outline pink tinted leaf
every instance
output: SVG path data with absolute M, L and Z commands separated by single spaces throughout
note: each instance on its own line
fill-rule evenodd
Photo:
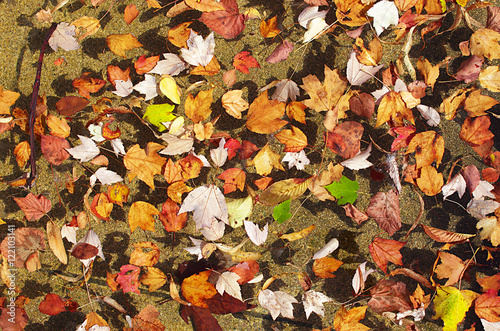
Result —
M 30 193 L 24 198 L 13 198 L 24 213 L 28 221 L 34 221 L 38 220 L 51 210 L 51 202 L 45 196 L 41 195 L 36 196 L 32 193 Z
M 221 35 L 226 39 L 232 39 L 239 35 L 245 27 L 245 22 L 246 16 L 239 13 L 238 5 L 235 0 L 222 0 L 218 3 L 227 9 L 210 12 L 204 12 L 199 20 L 212 30 Z
M 283 40 L 281 44 L 276 47 L 269 57 L 267 57 L 265 61 L 269 63 L 277 63 L 286 60 L 292 51 L 294 47 L 294 44 L 286 40 Z
M 399 197 L 395 190 L 391 190 L 388 192 L 378 192 L 375 196 L 371 198 L 368 208 L 366 210 L 366 214 L 370 217 L 374 218 L 380 228 L 386 231 L 391 236 L 401 228 L 401 221 L 399 205 Z
M 478 79 L 484 59 L 481 57 L 474 55 L 472 55 L 469 59 L 461 63 L 457 72 L 453 77 L 459 81 L 463 80 L 465 84 L 466 83 L 470 83 Z
M 140 284 L 139 279 L 140 268 L 136 266 L 132 265 L 125 265 L 120 268 L 120 273 L 118 273 L 116 277 L 116 281 L 120 286 L 124 293 L 131 292 L 135 293 L 140 294 L 140 292 L 138 288 Z

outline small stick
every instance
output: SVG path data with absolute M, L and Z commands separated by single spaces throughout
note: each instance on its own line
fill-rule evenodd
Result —
M 32 98 L 30 108 L 29 120 L 30 142 L 31 153 L 30 154 L 30 172 L 29 176 L 26 181 L 26 187 L 30 188 L 33 186 L 36 175 L 36 164 L 35 143 L 35 139 L 34 128 L 36 116 L 36 109 L 38 96 L 40 85 L 41 71 L 42 71 L 44 52 L 45 54 L 45 49 L 51 36 L 56 29 L 57 25 L 56 23 L 53 23 L 49 29 L 44 39 L 40 53 L 37 68 L 36 76 L 35 81 L 33 87 Z

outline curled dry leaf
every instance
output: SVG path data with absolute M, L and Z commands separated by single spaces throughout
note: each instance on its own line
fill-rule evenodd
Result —
M 438 242 L 451 243 L 460 243 L 465 241 L 475 236 L 475 234 L 468 234 L 456 233 L 432 227 L 426 225 L 420 224 L 427 235 L 432 239 Z
M 314 224 L 304 229 L 297 232 L 282 235 L 278 238 L 283 239 L 290 241 L 293 241 L 305 238 L 307 236 L 317 227 Z
M 53 252 L 62 264 L 68 264 L 67 254 L 62 239 L 61 232 L 58 226 L 51 220 L 47 223 L 47 237 L 49 245 Z

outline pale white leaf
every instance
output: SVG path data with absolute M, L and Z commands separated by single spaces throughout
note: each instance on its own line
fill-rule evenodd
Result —
M 321 18 L 325 19 L 327 14 L 328 10 L 322 11 L 318 11 L 319 7 L 320 6 L 308 6 L 300 13 L 298 19 L 298 23 L 303 27 L 307 29 L 308 27 L 308 23 L 312 20 L 316 18 Z
M 399 15 L 398 10 L 394 2 L 383 0 L 376 3 L 367 11 L 367 15 L 374 18 L 373 25 L 378 36 L 387 28 L 391 25 L 398 25 Z
M 299 303 L 296 299 L 285 292 L 279 291 L 274 292 L 268 289 L 260 291 L 258 298 L 259 304 L 264 308 L 270 311 L 271 315 L 274 321 L 281 313 L 282 317 L 293 319 L 293 308 L 292 303 Z
M 320 292 L 309 290 L 303 294 L 302 299 L 307 320 L 312 312 L 314 312 L 320 316 L 324 317 L 325 309 L 322 303 L 332 301 L 332 299 Z
M 61 229 L 61 234 L 62 238 L 65 238 L 70 242 L 74 244 L 78 243 L 77 242 L 76 237 L 76 232 L 78 229 L 78 227 L 69 226 L 65 224 L 64 224 Z
M 167 147 L 159 152 L 159 154 L 168 155 L 175 155 L 182 154 L 188 152 L 192 149 L 194 142 L 194 138 L 179 138 L 176 136 L 168 133 L 164 133 L 159 137 L 163 140 L 168 143 Z
M 212 59 L 214 54 L 215 45 L 214 34 L 215 33 L 211 32 L 204 41 L 203 37 L 192 30 L 191 29 L 190 36 L 187 41 L 188 49 L 182 48 L 181 50 L 181 54 L 184 60 L 190 64 L 194 66 L 207 66 Z
M 226 292 L 233 297 L 243 301 L 241 293 L 241 289 L 238 283 L 240 276 L 234 272 L 226 271 L 220 275 L 217 281 L 216 286 L 217 291 L 222 295 Z
M 232 199 L 226 202 L 228 209 L 229 218 L 228 219 L 231 227 L 236 228 L 244 224 L 244 220 L 248 218 L 251 214 L 253 209 L 253 200 L 251 196 L 247 196 L 246 198 L 238 199 Z
M 399 194 L 400 193 L 401 193 L 402 188 L 400 180 L 399 173 L 398 165 L 396 159 L 396 153 L 389 153 L 388 155 L 387 153 L 386 164 L 387 170 Z
M 97 142 L 102 142 L 106 140 L 102 135 L 102 130 L 103 124 L 104 123 L 100 122 L 96 124 L 90 124 L 88 128 L 89 131 L 91 135 L 91 139 Z
M 319 259 L 325 257 L 334 251 L 339 247 L 339 243 L 338 239 L 334 238 L 333 238 L 324 246 L 314 254 L 313 259 L 314 260 Z
M 113 93 L 121 97 L 126 97 L 130 94 L 131 94 L 133 90 L 133 86 L 132 82 L 129 78 L 127 81 L 119 80 L 115 80 L 115 91 L 113 91 Z
M 411 316 L 413 317 L 415 322 L 421 321 L 425 316 L 425 308 L 423 307 L 419 307 L 421 308 L 406 311 L 401 313 L 402 312 L 397 313 L 396 316 L 396 320 L 398 321 L 400 325 L 404 322 L 400 321 L 406 317 Z
M 433 108 L 428 106 L 422 105 L 417 105 L 417 109 L 420 113 L 425 120 L 426 118 L 428 126 L 438 126 L 440 122 L 440 116 L 438 112 Z
M 107 169 L 106 167 L 100 167 L 90 178 L 92 187 L 95 183 L 95 179 L 98 179 L 103 185 L 107 185 L 123 181 L 123 178 L 115 172 Z M 94 183 L 92 183 L 92 182 L 94 178 Z
M 153 69 L 149 71 L 149 73 L 162 75 L 166 74 L 172 76 L 176 76 L 181 72 L 189 67 L 189 65 L 181 59 L 178 55 L 171 53 L 163 53 L 165 60 L 158 61 L 156 65 Z
M 183 202 L 178 213 L 179 214 L 184 212 L 193 211 L 193 218 L 196 224 L 196 228 L 199 229 L 212 226 L 213 220 L 217 218 L 227 224 L 229 224 L 228 219 L 228 211 L 224 196 L 218 187 L 214 185 L 207 186 L 200 186 L 190 192 Z
M 256 276 L 251 280 L 246 283 L 252 283 L 250 284 L 257 283 L 258 283 L 262 281 L 264 276 L 262 275 L 264 274 L 260 274 Z
M 480 319 L 483 327 L 484 329 L 484 331 L 500 331 L 500 322 L 492 322 L 488 321 L 485 319 Z
M 374 103 L 379 104 L 381 100 L 382 97 L 386 94 L 392 90 L 388 88 L 388 87 L 384 85 L 381 89 L 371 92 L 371 95 L 376 99 Z
M 79 139 L 81 140 L 82 144 L 72 148 L 66 149 L 68 153 L 70 153 L 74 158 L 79 160 L 82 162 L 86 162 L 91 160 L 95 157 L 100 154 L 100 150 L 93 140 L 89 138 L 84 136 L 78 135 Z
M 350 55 L 350 59 L 348 60 L 347 67 L 347 73 L 346 71 L 348 81 L 352 85 L 360 85 L 364 83 L 374 76 L 376 72 L 378 72 L 384 65 L 374 66 L 368 66 L 363 64 L 359 62 L 353 50 Z
M 75 331 L 109 331 L 111 330 L 109 326 L 100 326 L 96 324 L 92 326 L 89 329 L 87 326 L 87 319 L 85 319 L 85 320 L 82 324 L 77 327 Z
M 288 166 L 290 170 L 294 166 L 299 170 L 304 170 L 306 165 L 310 164 L 310 160 L 307 157 L 304 150 L 299 151 L 301 152 L 287 152 L 282 160 L 282 162 L 288 162 Z
M 120 155 L 118 154 L 124 155 L 126 154 L 122 140 L 118 138 L 110 140 L 111 145 L 116 156 Z
M 324 18 L 315 18 L 308 22 L 307 26 L 308 30 L 304 33 L 303 42 L 304 43 L 310 42 L 310 41 L 319 37 L 322 32 L 327 29 L 329 25 L 326 22 Z
M 190 153 L 190 154 L 196 157 L 201 160 L 202 164 L 203 162 L 203 167 L 207 167 L 210 168 L 211 166 L 210 164 L 204 155 L 200 154 L 196 154 L 194 151 L 194 149 L 193 147 Z
M 465 180 L 462 175 L 459 173 L 453 177 L 449 182 L 442 187 L 443 199 L 444 200 L 449 196 L 456 192 L 458 193 L 460 199 L 461 198 L 465 192 L 466 188 L 466 184 Z
M 244 221 L 244 224 L 245 230 L 248 236 L 253 243 L 258 246 L 264 244 L 267 239 L 268 233 L 268 224 L 266 224 L 261 231 L 258 226 L 258 225 L 250 221 Z
M 198 260 L 202 259 L 203 257 L 202 251 L 203 247 L 208 243 L 204 241 L 190 237 L 189 237 L 195 246 L 191 247 L 185 247 L 184 250 L 188 251 L 190 254 L 197 255 Z
M 157 90 L 157 85 L 156 80 L 154 76 L 149 74 L 145 74 L 144 77 L 145 77 L 144 81 L 141 82 L 136 85 L 132 88 L 142 94 L 145 94 L 145 101 L 152 99 L 158 95 Z
M 200 231 L 207 240 L 214 241 L 219 239 L 223 237 L 225 228 L 225 224 L 224 222 L 220 222 L 215 219 L 212 222 L 210 227 L 206 227 L 201 229 L 201 231 Z
M 276 88 L 272 96 L 271 95 L 271 99 L 277 99 L 278 101 L 285 102 L 289 99 L 293 101 L 295 101 L 297 96 L 300 94 L 300 91 L 297 84 L 293 81 L 289 79 L 282 79 L 276 84 Z
M 468 203 L 467 207 L 467 211 L 474 217 L 478 219 L 481 219 L 486 218 L 487 215 L 493 213 L 499 206 L 500 208 L 500 203 L 499 203 L 494 200 L 492 200 L 488 199 L 488 200 L 481 199 L 475 200 L 477 199 L 473 199 Z
M 481 199 L 483 197 L 488 197 L 494 199 L 495 199 L 495 195 L 491 192 L 494 188 L 494 186 L 488 182 L 484 180 L 480 180 L 479 183 L 475 189 L 472 193 L 473 194 L 473 198 L 477 200 Z
M 219 147 L 216 149 L 211 149 L 210 151 L 210 155 L 212 160 L 216 166 L 220 168 L 224 165 L 227 160 L 228 154 L 228 149 L 224 148 L 225 142 L 226 144 L 225 138 L 222 138 L 219 143 Z
M 376 270 L 370 269 L 366 270 L 366 263 L 368 262 L 362 262 L 358 267 L 354 276 L 352 280 L 352 286 L 354 290 L 355 294 L 357 294 L 361 293 L 364 289 L 365 284 L 367 277 Z
M 352 158 L 344 161 L 340 164 L 343 166 L 348 168 L 352 170 L 358 170 L 367 168 L 373 165 L 372 163 L 367 160 L 367 159 L 370 155 L 372 147 L 372 146 L 371 142 L 370 144 L 366 150 L 362 152 L 358 152 L 358 154 Z
M 54 31 L 49 39 L 49 44 L 51 48 L 55 51 L 60 47 L 67 51 L 78 50 L 80 46 L 75 37 L 76 31 L 76 27 L 65 22 L 60 22 L 57 26 L 56 30 Z

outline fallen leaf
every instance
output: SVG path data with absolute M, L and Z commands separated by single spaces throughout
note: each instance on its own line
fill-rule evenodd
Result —
M 63 118 L 59 119 L 59 118 L 51 114 L 49 114 L 46 118 L 46 123 L 47 125 L 51 130 L 50 134 L 54 136 L 62 138 L 66 138 L 69 136 L 70 132 L 70 128 L 65 119 Z
M 439 254 L 439 256 L 441 261 L 442 262 L 435 267 L 434 271 L 439 279 L 448 278 L 447 283 L 446 281 L 445 286 L 451 286 L 457 283 L 463 278 L 465 271 L 469 265 L 469 261 L 463 261 L 455 255 L 442 251 Z
M 258 96 L 252 103 L 249 108 L 247 118 L 246 126 L 250 131 L 258 133 L 267 134 L 272 133 L 280 129 L 287 124 L 287 121 L 280 119 L 285 113 L 285 103 L 275 100 L 269 100 L 267 90 Z
M 110 202 L 120 205 L 120 207 L 123 207 L 123 202 L 127 202 L 128 196 L 130 190 L 129 189 L 125 184 L 121 183 L 117 183 L 113 185 L 108 187 L 107 193 Z
M 155 143 L 149 142 L 145 151 L 137 144 L 133 145 L 127 152 L 123 159 L 125 167 L 130 171 L 128 175 L 130 181 L 136 176 L 154 190 L 154 175 L 161 174 L 161 170 L 166 160 L 158 155 L 156 151 L 158 147 L 163 148 L 163 146 Z
M 242 94 L 242 90 L 233 90 L 225 93 L 221 98 L 222 104 L 228 114 L 235 118 L 240 119 L 242 118 L 241 112 L 249 108 L 249 104 L 245 100 L 241 98 Z
M 290 205 L 291 201 L 292 200 L 288 199 L 276 205 L 273 209 L 273 213 L 272 215 L 274 220 L 278 223 L 282 223 L 292 217 L 292 215 L 290 212 Z
M 384 65 L 374 66 L 368 66 L 363 64 L 359 62 L 354 51 L 352 51 L 349 59 L 347 65 L 347 71 L 346 73 L 347 79 L 351 85 L 361 85 L 373 77 Z
M 333 278 L 336 276 L 332 273 L 334 272 L 344 263 L 334 258 L 326 257 L 324 257 L 319 259 L 314 260 L 314 261 L 312 269 L 315 275 L 320 278 Z
M 208 186 L 202 186 L 198 187 L 189 193 L 187 197 L 184 200 L 178 213 L 193 211 L 193 218 L 196 224 L 197 229 L 207 228 L 211 227 L 212 223 L 216 218 L 229 225 L 227 206 L 223 195 L 219 188 L 213 185 Z
M 495 216 L 487 217 L 479 221 L 476 225 L 476 229 L 481 229 L 480 236 L 481 240 L 487 239 L 491 241 L 492 245 L 495 247 L 500 244 L 500 226 L 498 218 Z
M 416 180 L 418 186 L 426 195 L 430 196 L 434 196 L 441 192 L 444 182 L 442 174 L 437 172 L 435 167 L 427 165 L 419 169 L 421 170 Z
M 274 152 L 270 149 L 269 144 L 266 144 L 257 154 L 247 165 L 255 165 L 256 171 L 260 176 L 265 176 L 271 173 L 273 167 L 279 170 L 284 170 L 279 160 L 280 159 L 280 155 Z
M 140 281 L 143 285 L 149 286 L 149 292 L 153 292 L 158 290 L 160 288 L 167 282 L 167 278 L 165 274 L 159 269 L 154 267 L 148 266 L 146 270 L 147 270 L 146 273 L 141 276 Z
M 39 305 L 39 310 L 42 314 L 46 314 L 52 316 L 58 315 L 59 313 L 67 311 L 66 310 L 65 302 L 61 299 L 59 295 L 52 293 L 48 293 L 50 294 L 45 295 L 44 300 L 41 301 Z
M 175 232 L 180 230 L 186 226 L 187 220 L 187 213 L 178 213 L 179 207 L 176 202 L 169 198 L 163 204 L 161 213 L 159 214 L 159 218 L 167 232 Z
M 273 291 L 266 289 L 259 292 L 258 299 L 260 305 L 264 308 L 270 311 L 271 315 L 274 321 L 281 313 L 282 317 L 293 319 L 293 308 L 292 303 L 299 303 L 295 298 L 284 292 L 280 291 Z
M 66 151 L 70 154 L 76 159 L 82 162 L 87 162 L 91 160 L 95 157 L 100 154 L 100 150 L 96 144 L 93 140 L 89 138 L 84 136 L 78 135 L 78 137 L 82 143 L 76 147 L 70 148 L 66 148 Z
M 404 283 L 387 280 L 382 280 L 377 283 L 370 291 L 372 298 L 369 300 L 368 305 L 373 311 L 379 314 L 383 314 L 385 312 L 404 312 L 412 309 L 410 295 Z
M 124 19 L 128 26 L 129 25 L 130 25 L 134 19 L 138 16 L 140 12 L 138 10 L 135 4 L 130 4 L 126 6 L 124 12 Z
M 480 116 L 472 120 L 471 117 L 466 118 L 465 122 L 463 123 L 462 128 L 460 132 L 460 138 L 466 142 L 470 145 L 481 145 L 495 136 L 488 128 L 490 127 L 490 121 L 489 116 Z
M 483 292 L 487 292 L 490 290 L 494 290 L 498 291 L 500 288 L 500 273 L 494 274 L 496 275 L 486 277 L 478 278 L 477 277 L 477 281 L 481 286 Z
M 306 237 L 317 227 L 314 224 L 297 232 L 290 233 L 288 234 L 284 234 L 280 236 L 279 237 L 279 238 L 284 240 L 293 241 L 305 238 Z
M 352 308 L 348 311 L 344 308 L 346 307 L 342 305 L 335 315 L 334 324 L 333 324 L 336 331 L 365 331 L 370 329 L 370 328 L 358 322 L 365 317 L 365 313 L 368 306 L 358 307 Z
M 6 260 L 8 259 L 9 255 L 12 256 L 12 251 L 15 250 L 15 259 L 10 261 L 16 268 L 25 268 L 29 271 L 35 271 L 41 268 L 41 264 L 39 258 L 39 250 L 44 250 L 46 246 L 45 243 L 45 235 L 41 230 L 34 228 L 18 228 L 13 232 L 14 242 L 11 238 L 9 241 L 10 236 L 5 237 L 0 246 L 1 253 Z
M 342 77 L 338 69 L 332 70 L 327 66 L 325 65 L 324 71 L 325 77 L 323 85 L 315 75 L 309 75 L 301 79 L 303 83 L 301 87 L 307 92 L 311 99 L 304 100 L 303 104 L 312 109 L 318 112 L 330 110 L 333 110 L 338 103 L 345 90 L 347 83 L 344 77 Z
M 37 221 L 50 211 L 52 207 L 51 201 L 44 196 L 45 195 L 40 195 L 36 196 L 32 193 L 28 193 L 26 197 L 22 198 L 18 198 L 14 197 L 14 199 L 17 204 L 21 209 L 25 215 L 27 221 Z
M 239 275 L 230 271 L 226 271 L 219 275 L 216 285 L 217 292 L 222 295 L 226 293 L 235 298 L 241 301 L 243 300 L 241 294 L 241 290 L 240 285 L 238 281 L 240 277 Z
M 196 306 L 194 305 L 181 305 L 181 316 L 188 325 L 189 321 L 188 318 L 190 318 L 195 328 L 201 330 L 205 328 L 209 330 L 218 331 L 223 331 L 218 322 L 216 318 L 212 316 L 210 309 Z
M 221 174 L 217 178 L 225 181 L 224 187 L 224 195 L 235 191 L 238 189 L 243 192 L 244 191 L 245 183 L 246 176 L 244 171 L 240 169 L 236 168 L 231 168 L 226 170 Z
M 391 236 L 401 228 L 401 221 L 399 203 L 399 196 L 395 190 L 391 190 L 386 193 L 384 192 L 379 192 L 370 199 L 369 205 L 366 210 L 366 214 L 370 217 L 375 219 L 380 228 L 387 232 Z
M 476 299 L 474 303 L 474 309 L 478 317 L 482 319 L 486 319 L 488 321 L 493 323 L 500 322 L 500 298 L 494 290 L 489 290 L 488 292 L 483 294 Z
M 427 235 L 432 239 L 438 242 L 451 243 L 458 243 L 466 241 L 466 240 L 475 236 L 475 234 L 465 234 L 452 232 L 432 227 L 426 225 L 420 224 Z
M 99 91 L 106 83 L 105 81 L 97 78 L 93 78 L 89 76 L 91 72 L 84 72 L 80 77 L 73 80 L 72 84 L 75 89 L 77 89 L 79 94 L 87 99 L 90 98 L 90 93 L 95 93 Z
M 219 10 L 212 12 L 204 12 L 201 16 L 199 20 L 206 25 L 209 29 L 214 31 L 222 36 L 226 39 L 233 39 L 241 33 L 245 27 L 245 23 L 246 15 L 239 13 L 238 5 L 235 0 L 220 0 L 219 4 L 223 6 L 225 10 Z
M 160 256 L 160 251 L 159 247 L 155 244 L 149 241 L 145 242 L 141 242 L 133 244 L 134 250 L 131 254 L 130 257 L 129 263 L 137 266 L 144 267 L 151 267 L 155 265 L 158 261 Z
M 389 239 L 385 239 L 377 237 L 370 243 L 369 248 L 370 253 L 374 261 L 379 267 L 383 272 L 387 274 L 387 266 L 389 262 L 402 266 L 403 264 L 402 260 L 402 256 L 400 250 L 407 242 L 401 242 Z
M 313 255 L 312 259 L 314 260 L 319 259 L 325 257 L 334 251 L 339 247 L 339 243 L 338 239 L 334 238 L 333 238 L 324 246 Z
M 74 37 L 76 33 L 76 26 L 70 24 L 65 22 L 60 22 L 57 26 L 56 30 L 54 31 L 49 39 L 49 45 L 55 52 L 60 47 L 67 51 L 78 50 L 80 46 L 76 38 Z
M 346 216 L 351 217 L 358 225 L 365 221 L 369 219 L 369 217 L 364 213 L 359 210 L 353 205 L 349 203 L 343 206 L 342 206 L 346 212 Z
M 228 220 L 231 227 L 235 228 L 240 226 L 244 224 L 243 222 L 248 219 L 252 212 L 254 203 L 251 196 L 247 196 L 246 198 L 238 199 L 232 199 L 227 201 L 228 213 L 229 215 Z
M 66 149 L 70 148 L 70 144 L 66 139 L 52 136 L 50 135 L 41 135 L 41 143 L 40 141 L 41 149 L 45 159 L 50 163 L 54 165 L 60 165 L 64 160 L 68 159 L 70 155 Z
M 52 250 L 54 254 L 59 260 L 62 264 L 67 264 L 68 261 L 67 256 L 66 249 L 65 249 L 61 234 L 61 230 L 55 224 L 51 219 L 46 225 L 47 229 L 47 237 L 49 245 Z
M 249 74 L 249 68 L 260 68 L 260 66 L 257 61 L 254 57 L 249 54 L 251 53 L 247 51 L 243 51 L 239 53 L 234 57 L 233 65 L 236 69 L 243 73 Z
M 217 292 L 216 287 L 207 281 L 212 271 L 208 270 L 193 275 L 189 277 L 184 279 L 181 286 L 182 293 L 186 300 L 195 306 L 200 307 L 208 308 L 208 305 L 205 300 L 212 298 Z
M 482 28 L 474 32 L 470 38 L 469 46 L 471 54 L 474 55 L 488 58 L 489 60 L 500 59 L 500 33 L 496 31 L 486 28 Z
M 356 53 L 357 58 L 359 61 L 361 63 L 368 66 L 376 66 L 381 59 L 382 55 L 382 45 L 377 37 L 373 38 L 369 45 L 369 49 L 364 47 L 364 43 L 362 39 L 358 37 L 355 42 L 355 46 L 354 44 L 353 47 Z
M 460 65 L 456 73 L 452 77 L 460 81 L 462 80 L 467 84 L 472 82 L 478 79 L 484 59 L 484 58 L 474 55 L 463 62 Z
M 500 92 L 500 74 L 499 67 L 497 66 L 489 66 L 480 72 L 479 77 L 478 79 L 482 86 L 488 89 L 489 91 L 494 92 Z
M 332 299 L 328 297 L 324 294 L 320 292 L 310 290 L 303 293 L 302 300 L 306 314 L 306 318 L 308 319 L 311 313 L 314 312 L 320 316 L 324 317 L 325 309 L 322 303 L 333 301 Z
M 374 4 L 366 13 L 366 15 L 373 18 L 373 25 L 378 36 L 386 29 L 391 25 L 398 25 L 399 13 L 397 8 L 394 2 L 390 1 L 382 1 Z
M 277 63 L 278 63 L 287 59 L 292 51 L 293 51 L 294 45 L 293 43 L 287 40 L 283 40 L 274 50 L 265 60 L 267 62 L 272 64 Z
M 87 106 L 89 102 L 88 100 L 80 97 L 74 96 L 67 96 L 56 102 L 56 106 L 58 113 L 64 116 L 68 116 L 68 117 L 72 116 Z
M 336 12 L 336 17 L 341 24 L 351 26 L 361 26 L 368 22 L 368 17 L 366 16 L 366 12 L 371 5 L 367 3 L 362 3 L 362 1 L 356 0 L 334 0 L 337 9 Z
M 349 203 L 354 203 L 357 198 L 357 192 L 359 188 L 359 185 L 357 181 L 353 181 L 343 175 L 340 180 L 331 182 L 332 183 L 323 187 L 328 190 L 329 193 L 337 199 L 337 205 L 343 205 Z
M 363 292 L 365 287 L 365 283 L 367 279 L 367 278 L 371 273 L 375 272 L 375 270 L 370 268 L 371 269 L 366 270 L 366 265 L 367 261 L 361 263 L 356 270 L 356 272 L 352 280 L 352 286 L 354 290 L 354 293 L 357 295 Z
M 420 72 L 423 77 L 426 84 L 431 87 L 432 91 L 433 89 L 437 79 L 439 76 L 439 72 L 440 64 L 433 66 L 431 64 L 428 60 L 422 57 L 420 57 L 417 63 L 417 68 Z
M 213 88 L 205 91 L 200 91 L 194 98 L 190 92 L 184 104 L 185 109 L 185 113 L 187 117 L 191 119 L 194 123 L 198 123 L 207 119 L 210 115 L 212 111 L 210 107 L 213 101 Z
M 408 108 L 402 98 L 400 93 L 394 91 L 390 91 L 389 93 L 385 94 L 380 103 L 379 108 L 378 106 L 377 121 L 375 127 L 377 127 L 391 120 L 398 126 L 402 126 L 405 119 L 415 125 L 415 123 L 411 109 Z
M 177 75 L 185 69 L 189 68 L 189 64 L 183 61 L 177 54 L 169 53 L 163 53 L 165 60 L 158 61 L 153 69 L 148 72 L 151 74 L 168 75 L 173 76 Z
M 139 288 L 140 284 L 139 278 L 140 270 L 142 270 L 138 267 L 133 265 L 124 265 L 120 267 L 120 273 L 117 274 L 115 279 L 119 286 L 119 289 L 122 289 L 124 293 L 132 292 L 138 294 L 140 294 Z
M 363 92 L 350 98 L 349 101 L 349 108 L 357 115 L 370 119 L 375 110 L 375 102 L 373 96 L 367 93 Z
M 22 168 L 24 167 L 26 163 L 30 158 L 31 153 L 31 149 L 30 145 L 28 141 L 23 141 L 19 143 L 15 146 L 14 152 L 15 157 L 16 155 L 16 161 L 19 167 Z
M 468 311 L 471 303 L 480 295 L 469 290 L 460 290 L 454 287 L 449 286 L 437 287 L 437 293 L 433 301 L 436 313 L 434 319 L 440 318 L 444 321 L 444 326 L 443 330 L 447 331 L 456 330 L 457 326 L 464 318 L 467 311 Z
M 247 283 L 253 279 L 259 270 L 259 264 L 254 260 L 247 260 L 249 261 L 245 261 L 241 262 L 235 266 L 229 268 L 229 272 L 230 271 L 239 275 L 238 284 L 242 285 L 243 284 Z
M 95 34 L 101 27 L 100 22 L 101 21 L 97 19 L 92 17 L 84 16 L 74 21 L 70 24 L 76 27 L 75 33 L 76 31 L 76 36 L 78 37 L 78 41 L 80 41 L 87 37 Z
M 135 36 L 130 33 L 126 34 L 112 34 L 106 37 L 106 41 L 107 45 L 113 53 L 122 57 L 126 59 L 126 51 L 143 46 L 137 39 Z
M 307 179 L 299 178 L 291 178 L 277 182 L 271 185 L 264 190 L 259 196 L 259 202 L 264 203 L 262 204 L 273 206 L 278 204 L 286 200 L 293 200 L 301 196 L 307 189 L 313 177 L 311 177 Z
M 307 145 L 307 138 L 303 132 L 298 128 L 293 125 L 291 130 L 286 129 L 279 132 L 275 136 L 280 142 L 286 146 L 283 152 L 298 152 L 304 149 Z
M 434 131 L 426 131 L 415 134 L 409 143 L 408 148 L 405 154 L 409 154 L 415 152 L 416 164 L 417 168 L 421 168 L 425 166 L 430 165 L 435 162 L 438 166 L 440 164 L 444 153 L 444 139 L 438 134 Z
M 128 215 L 128 219 L 130 227 L 132 233 L 139 226 L 142 230 L 146 231 L 147 230 L 155 232 L 154 227 L 154 221 L 153 215 L 157 215 L 161 213 L 152 205 L 146 202 L 142 201 L 135 201 L 131 206 Z
M 124 328 L 123 331 L 147 330 L 162 331 L 166 329 L 166 328 L 161 322 L 158 318 L 160 314 L 156 308 L 149 304 L 144 308 L 131 320 L 132 328 Z

